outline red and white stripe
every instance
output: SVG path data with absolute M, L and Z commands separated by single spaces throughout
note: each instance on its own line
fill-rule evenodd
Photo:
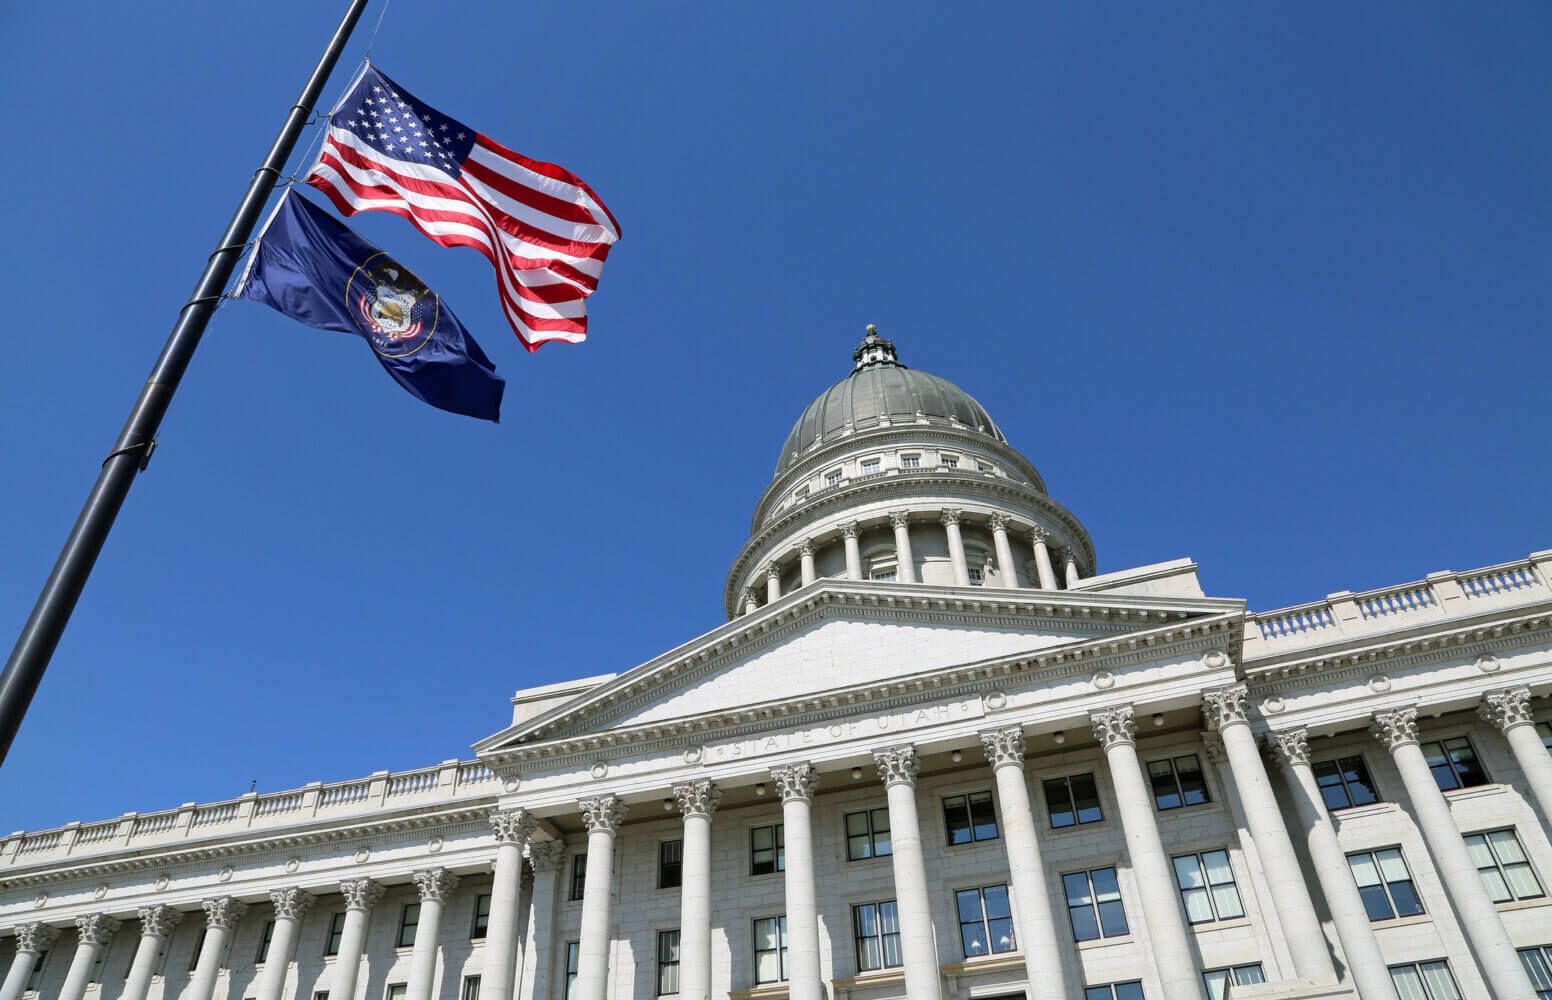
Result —
M 585 340 L 587 321 L 584 299 L 595 290 L 609 251 L 620 235 L 617 222 L 593 191 L 574 174 L 556 165 L 530 160 L 479 134 L 457 177 L 427 164 L 390 157 L 342 127 L 330 125 L 320 157 L 305 181 L 324 193 L 347 217 L 361 211 L 385 211 L 402 216 L 438 245 L 473 247 L 489 259 L 495 269 L 502 308 L 515 333 L 530 352 L 553 339 L 574 343 Z

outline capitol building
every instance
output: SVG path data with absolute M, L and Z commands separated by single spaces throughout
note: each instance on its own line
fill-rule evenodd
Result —
M 1095 541 L 983 407 L 956 384 L 907 366 L 892 343 L 870 328 L 840 379 L 800 411 L 722 590 L 726 623 L 620 672 L 516 691 L 500 732 L 473 732 L 470 759 L 23 832 L 0 839 L 0 1000 L 995 1000 L 1458 1000 L 1552 998 L 1552 552 L 1357 593 L 1341 589 L 1297 607 L 1252 612 L 1239 597 L 1204 595 L 1190 558 L 1128 568 L 1099 563 Z

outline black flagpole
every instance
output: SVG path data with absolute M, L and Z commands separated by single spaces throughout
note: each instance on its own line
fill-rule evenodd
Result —
M 110 453 L 0 676 L 0 764 L 5 759 L 24 716 L 134 479 L 145 467 L 155 446 L 157 430 L 259 217 L 368 1 L 353 0 L 260 167 L 256 172 L 236 212 L 206 264 L 193 293 L 183 308 L 159 357 Z

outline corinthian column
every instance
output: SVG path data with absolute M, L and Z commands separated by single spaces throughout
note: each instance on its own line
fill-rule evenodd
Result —
M 420 908 L 412 952 L 406 1000 L 431 1000 L 435 993 L 435 976 L 439 950 L 440 922 L 446 902 L 459 883 L 458 877 L 442 868 L 412 872 L 412 877 L 420 896 Z
M 612 884 L 612 866 L 615 834 L 626 814 L 626 807 L 613 794 L 582 800 L 579 805 L 588 833 L 588 843 L 581 922 L 578 970 L 574 985 L 573 1000 L 605 1000 L 607 989 L 608 963 L 611 928 L 610 908 Z
M 962 515 L 961 510 L 943 510 L 940 519 L 946 532 L 950 557 L 956 585 L 961 586 L 970 586 L 968 570 L 968 565 L 963 542 L 960 524 Z
M 270 944 L 258 981 L 256 992 L 258 1000 L 283 1000 L 288 970 L 295 953 L 300 919 L 314 901 L 314 897 L 299 888 L 288 888 L 270 892 L 274 908 L 275 922 Z
M 1057 589 L 1057 579 L 1052 563 L 1048 546 L 1049 532 L 1040 525 L 1033 525 L 1030 530 L 1040 589 L 1051 590 Z
M 1269 742 L 1283 760 L 1292 787 L 1293 803 L 1306 833 L 1306 845 L 1346 959 L 1348 974 L 1363 1000 L 1396 1000 L 1396 992 L 1376 936 L 1321 795 L 1310 761 L 1306 730 L 1299 729 L 1270 734 Z
M 481 977 L 481 988 L 492 1000 L 510 1000 L 519 963 L 519 910 L 524 849 L 537 824 L 524 809 L 493 811 L 489 817 L 495 835 L 496 850 L 490 912 L 484 948 L 484 960 Z
M 157 962 L 162 946 L 182 917 L 182 913 L 163 904 L 139 909 L 138 914 L 141 933 L 120 1000 L 146 1000 L 152 978 L 156 971 Z
M 1077 553 L 1075 547 L 1068 547 L 1062 551 L 1065 577 L 1065 587 L 1070 590 L 1081 582 L 1081 578 L 1078 566 Z
M 987 758 L 993 767 L 1002 814 L 1005 844 L 1018 917 L 1017 930 L 1022 939 L 1027 980 L 1027 994 L 1030 1000 L 1066 1000 L 1069 994 L 1062 945 L 1058 938 L 1034 817 L 1030 804 L 1024 773 L 1025 740 L 1022 726 L 979 734 Z
M 364 949 L 365 938 L 370 912 L 384 894 L 384 888 L 369 877 L 341 882 L 340 889 L 347 905 L 338 951 L 331 976 L 329 994 L 342 1000 L 354 1000 Z
M 757 609 L 758 605 L 755 598 L 753 590 L 746 588 L 741 592 L 740 599 L 744 615 L 752 613 Z
M 1129 705 L 1090 713 L 1094 736 L 1103 748 L 1115 792 L 1130 860 L 1137 879 L 1152 952 L 1166 1000 L 1201 1000 L 1203 989 L 1199 973 L 1192 958 L 1191 943 L 1182 910 L 1180 894 L 1162 844 L 1155 815 L 1154 802 L 1136 754 L 1134 711 Z
M 1325 938 L 1266 771 L 1248 717 L 1248 689 L 1243 683 L 1203 692 L 1203 707 L 1209 726 L 1220 735 L 1251 834 L 1264 868 L 1268 884 L 1298 976 L 1326 984 L 1335 982 L 1336 975 Z
M 38 922 L 32 922 L 16 927 L 16 952 L 9 970 L 0 988 L 0 1000 L 20 1000 L 35 968 L 38 957 L 48 949 L 59 933 L 58 929 Z
M 908 744 L 874 752 L 874 761 L 886 789 L 890 825 L 893 869 L 901 934 L 904 978 L 908 1000 L 941 1000 L 941 985 L 915 794 L 915 784 L 919 763 L 914 746 Z
M 239 920 L 247 912 L 247 906 L 230 896 L 203 900 L 202 906 L 206 915 L 206 930 L 189 987 L 183 996 L 191 1000 L 211 1000 L 221 962 L 226 954 L 229 941 Z
M 784 880 L 785 906 L 788 928 L 788 974 L 789 1000 L 822 1000 L 824 993 L 820 976 L 820 956 L 811 818 L 812 800 L 818 780 L 817 772 L 807 762 L 773 769 L 771 773 L 782 801 L 785 862 Z
M 555 957 L 554 944 L 554 927 L 560 872 L 564 864 L 565 854 L 564 845 L 557 841 L 531 841 L 528 848 L 529 861 L 535 875 L 531 895 L 532 916 L 529 922 L 530 943 L 534 971 L 531 990 L 532 1000 L 549 1000 L 551 993 L 552 969 Z
M 817 578 L 815 563 L 815 547 L 811 540 L 805 540 L 800 547 L 801 586 L 807 586 L 815 582 Z
M 1418 743 L 1416 709 L 1411 707 L 1375 714 L 1372 731 L 1390 753 L 1400 775 L 1435 864 L 1460 918 L 1460 922 L 1495 995 L 1506 1000 L 1535 997 L 1535 992 L 1490 898 Z
M 1527 686 L 1487 693 L 1479 710 L 1481 716 L 1502 731 L 1540 807 L 1544 821 L 1552 825 L 1552 756 L 1536 731 L 1530 707 L 1531 693 Z
M 991 516 L 990 522 L 992 530 L 1001 586 L 1008 589 L 1015 589 L 1018 585 L 1017 570 L 1013 556 L 1008 534 L 1010 519 L 1005 514 L 997 513 Z
M 890 521 L 894 531 L 896 547 L 897 578 L 899 582 L 912 583 L 918 582 L 915 572 L 914 559 L 909 532 L 909 512 L 895 512 L 890 514 Z
M 673 796 L 683 817 L 680 942 L 680 974 L 679 993 L 681 1000 L 709 1000 L 711 972 L 711 855 L 710 838 L 712 817 L 720 801 L 721 793 L 711 781 L 699 781 L 673 787 Z
M 59 1000 L 81 1000 L 90 981 L 91 972 L 98 958 L 120 925 L 118 921 L 101 913 L 76 917 L 77 943 L 65 981 L 59 995 Z
M 855 521 L 845 523 L 841 527 L 844 544 L 847 578 L 851 580 L 862 580 L 863 576 L 858 536 L 859 532 L 859 524 Z

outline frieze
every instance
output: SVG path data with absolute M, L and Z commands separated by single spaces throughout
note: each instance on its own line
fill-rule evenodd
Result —
M 891 712 L 785 732 L 768 733 L 746 739 L 706 745 L 705 760 L 715 763 L 744 759 L 859 739 L 870 739 L 907 730 L 938 725 L 975 717 L 981 714 L 979 700 L 961 699 L 952 702 Z

